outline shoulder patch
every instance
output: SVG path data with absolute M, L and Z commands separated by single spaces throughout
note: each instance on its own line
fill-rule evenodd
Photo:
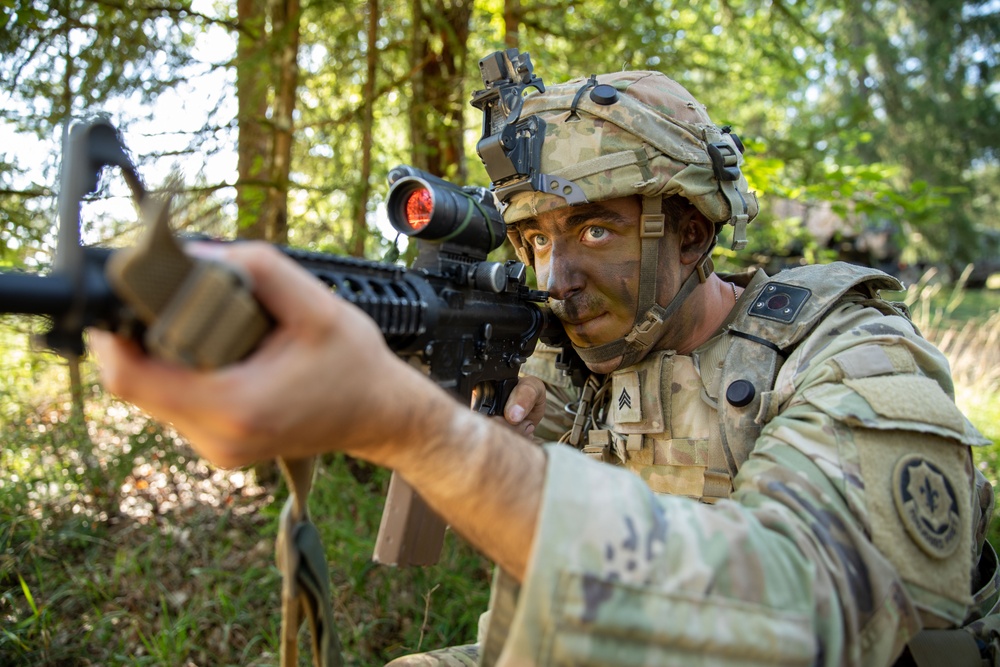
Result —
M 771 282 L 766 285 L 747 311 L 750 316 L 759 317 L 785 323 L 789 323 L 795 320 L 802 307 L 812 294 L 810 289 L 778 282 Z
M 934 435 L 902 430 L 880 430 L 855 427 L 839 431 L 842 451 L 856 450 L 861 469 L 864 499 L 872 542 L 895 568 L 910 593 L 919 604 L 956 624 L 961 624 L 972 601 L 971 556 L 973 551 L 972 498 L 972 463 L 969 448 Z
M 923 551 L 934 558 L 945 558 L 953 553 L 959 545 L 960 516 L 954 486 L 940 468 L 919 455 L 907 455 L 898 461 L 893 472 L 893 498 L 896 510 L 908 534 Z

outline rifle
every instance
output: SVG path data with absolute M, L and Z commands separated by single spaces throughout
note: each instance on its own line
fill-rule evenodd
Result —
M 40 342 L 46 347 L 69 357 L 84 354 L 83 330 L 95 327 L 135 339 L 152 355 L 205 370 L 232 363 L 249 355 L 273 325 L 238 273 L 223 265 L 187 256 L 169 224 L 170 197 L 148 193 L 116 128 L 104 118 L 73 124 L 64 142 L 60 192 L 58 244 L 52 270 L 48 275 L 0 271 L 0 312 L 47 316 L 52 323 Z M 548 294 L 528 287 L 524 263 L 488 261 L 487 255 L 503 243 L 506 228 L 487 188 L 457 186 L 409 166 L 391 170 L 388 209 L 393 228 L 414 240 L 419 250 L 412 268 L 284 247 L 280 250 L 329 287 L 334 294 L 358 306 L 378 324 L 389 347 L 402 358 L 424 369 L 431 379 L 473 409 L 488 415 L 500 415 L 521 367 L 548 326 L 553 337 L 560 330 L 542 305 Z M 328 569 L 306 508 L 315 462 L 278 460 L 292 491 L 279 530 L 278 563 L 284 574 L 282 664 L 294 664 L 299 621 L 303 608 L 313 628 L 313 655 L 317 665 L 339 664 L 339 644 L 330 611 Z M 402 479 L 393 473 L 373 556 L 377 562 L 396 565 L 433 564 L 439 556 L 446 526 Z M 80 246 L 80 203 L 98 187 L 103 169 L 118 166 L 146 225 L 142 237 L 134 247 L 115 249 Z

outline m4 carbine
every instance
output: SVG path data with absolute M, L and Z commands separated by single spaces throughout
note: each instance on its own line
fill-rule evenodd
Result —
M 0 271 L 0 312 L 47 315 L 52 325 L 43 337 L 44 345 L 65 355 L 83 354 L 83 331 L 90 326 L 137 339 L 152 355 L 194 367 L 212 368 L 236 362 L 250 354 L 273 325 L 237 272 L 223 265 L 188 256 L 169 227 L 169 197 L 148 194 L 116 129 L 104 118 L 71 126 L 64 148 L 59 207 L 60 217 L 58 245 L 52 271 L 47 275 Z M 548 294 L 528 287 L 525 266 L 517 261 L 491 262 L 486 256 L 504 242 L 505 228 L 490 192 L 484 188 L 459 187 L 411 167 L 398 167 L 389 174 L 388 214 L 394 228 L 416 241 L 419 255 L 411 268 L 289 248 L 280 249 L 342 298 L 358 306 L 376 322 L 393 352 L 424 369 L 431 379 L 473 409 L 489 415 L 500 414 L 523 364 L 550 321 L 543 306 Z M 393 475 L 374 553 L 375 561 L 396 565 L 430 564 L 438 560 L 445 526 L 401 478 Z M 96 189 L 103 168 L 118 166 L 140 209 L 146 228 L 136 246 L 119 249 L 80 246 L 80 202 Z M 305 501 L 314 468 L 282 464 L 295 496 L 285 540 L 296 541 L 298 528 L 306 519 Z M 301 559 L 300 553 L 282 556 L 279 543 L 279 559 Z M 284 597 L 297 597 L 296 590 L 286 590 Z

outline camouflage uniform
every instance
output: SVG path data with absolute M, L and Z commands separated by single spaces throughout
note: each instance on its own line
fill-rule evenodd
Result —
M 579 450 L 547 443 L 546 482 L 533 551 L 521 585 L 498 571 L 479 657 L 481 665 L 892 665 L 920 629 L 958 627 L 996 609 L 996 557 L 983 539 L 993 508 L 993 491 L 974 467 L 970 447 L 988 443 L 955 407 L 948 363 L 898 310 L 878 297 L 879 290 L 902 288 L 893 278 L 875 271 L 841 264 L 794 269 L 769 279 L 764 273 L 727 278 L 747 288 L 719 333 L 688 356 L 654 350 L 610 374 L 598 394 L 599 416 Z M 623 94 L 621 104 L 589 104 L 578 83 L 525 99 L 523 114 L 535 113 L 548 119 L 541 171 L 574 182 L 592 202 L 633 193 L 645 198 L 680 194 L 712 221 L 733 223 L 738 237 L 758 206 L 741 177 L 726 180 L 706 157 L 706 143 L 724 149 L 731 138 L 713 127 L 701 107 L 676 83 L 652 73 L 623 73 L 595 79 L 643 98 L 645 109 Z M 508 224 L 567 204 L 538 190 L 516 193 L 505 202 Z M 549 415 L 535 432 L 553 437 L 570 398 L 566 386 L 553 386 Z M 454 649 L 417 656 L 394 664 L 461 664 Z M 592 122 L 579 124 L 565 119 L 569 108 Z M 514 233 L 512 239 L 527 263 L 533 258 Z M 464 646 L 460 654 L 470 661 L 475 649 Z
M 973 468 L 969 446 L 987 444 L 954 406 L 947 362 L 904 318 L 875 298 L 864 282 L 834 303 L 787 358 L 754 414 L 763 427 L 731 483 L 717 410 L 726 393 L 720 381 L 728 348 L 769 281 L 758 271 L 722 332 L 689 356 L 656 351 L 637 365 L 611 373 L 605 396 L 610 403 L 606 427 L 591 434 L 584 455 L 561 445 L 545 445 L 549 461 L 543 506 L 528 574 L 520 588 L 499 574 L 482 665 L 564 665 L 757 664 L 890 665 L 921 627 L 953 627 L 989 611 L 975 607 L 972 592 L 985 586 L 977 605 L 996 590 L 996 581 L 981 581 L 976 567 L 992 507 L 992 492 Z M 884 287 L 889 278 L 842 264 L 791 271 L 817 291 L 866 279 Z M 448 649 L 408 664 L 459 664 Z M 603 460 L 635 473 L 589 463 L 587 457 Z

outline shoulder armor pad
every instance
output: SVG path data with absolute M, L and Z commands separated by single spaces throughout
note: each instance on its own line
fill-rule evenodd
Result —
M 905 289 L 896 278 L 875 269 L 839 262 L 830 264 L 798 267 L 780 272 L 760 285 L 746 310 L 738 314 L 729 330 L 771 342 L 778 350 L 785 351 L 806 336 L 816 323 L 841 297 L 852 291 L 859 292 L 869 298 L 878 298 L 881 290 L 899 291 Z

